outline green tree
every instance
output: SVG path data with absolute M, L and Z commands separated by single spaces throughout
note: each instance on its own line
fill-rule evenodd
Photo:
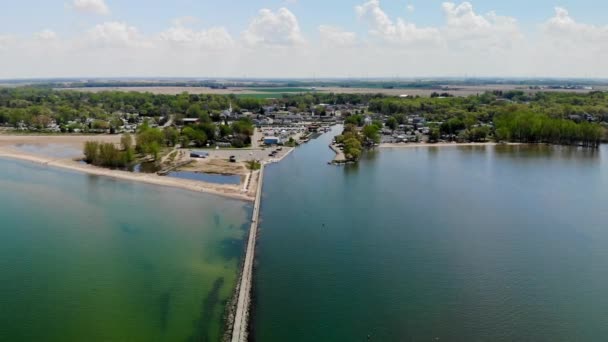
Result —
M 121 136 L 121 144 L 123 151 L 126 151 L 132 149 L 133 145 L 133 139 L 131 135 L 132 134 L 126 133 Z
M 189 127 L 185 127 L 182 131 L 182 135 L 186 137 L 188 141 L 188 142 L 192 142 L 198 147 L 204 147 L 207 142 L 207 137 L 203 131 L 194 129 L 195 128 Z
M 386 126 L 390 129 L 394 131 L 395 130 L 398 128 L 399 124 L 396 118 L 394 117 L 389 117 L 386 122 Z
M 374 125 L 369 125 L 364 127 L 362 131 L 365 138 L 374 143 L 379 143 L 381 138 L 380 136 L 378 127 Z
M 136 141 L 137 145 L 136 148 L 138 152 L 146 154 L 153 154 L 153 145 L 162 146 L 164 143 L 164 134 L 160 129 L 156 128 L 148 128 L 146 129 L 140 130 L 136 137 Z
M 174 146 L 178 143 L 179 139 L 179 134 L 178 130 L 172 127 L 168 127 L 163 130 L 164 137 L 166 142 L 169 146 Z
M 84 150 L 85 160 L 86 162 L 91 164 L 98 159 L 98 157 L 99 143 L 94 141 L 87 141 L 84 146 Z
M 439 141 L 440 136 L 440 132 L 439 128 L 435 127 L 433 127 L 430 129 L 429 136 L 429 142 L 431 143 L 435 143 Z

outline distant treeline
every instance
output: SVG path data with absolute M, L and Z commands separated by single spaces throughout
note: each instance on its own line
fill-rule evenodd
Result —
M 391 116 L 387 123 L 394 130 L 398 125 L 407 123 L 407 117 L 416 116 L 424 119 L 431 130 L 430 141 L 438 140 L 443 134 L 450 140 L 484 141 L 492 137 L 496 140 L 532 143 L 537 142 L 597 147 L 601 141 L 605 140 L 606 127 L 608 119 L 608 93 L 594 92 L 587 94 L 557 93 L 547 93 L 527 94 L 521 91 L 490 92 L 477 96 L 462 98 L 380 98 L 369 100 L 369 110 Z
M 430 121 L 444 121 L 456 117 L 464 119 L 471 118 L 475 121 L 490 122 L 494 115 L 506 110 L 521 109 L 529 110 L 555 118 L 584 117 L 588 116 L 595 122 L 608 122 L 608 93 L 602 92 L 592 92 L 587 94 L 565 93 L 542 93 L 528 94 L 522 91 L 510 91 L 506 92 L 496 91 L 467 97 L 433 98 L 416 97 L 408 98 L 386 97 L 374 98 L 369 101 L 369 110 L 387 115 L 416 115 L 423 116 Z
M 80 80 L 69 79 L 27 80 L 31 84 L 36 86 L 57 87 L 186 87 L 204 87 L 219 88 L 242 87 L 255 88 L 262 87 L 266 88 L 281 87 L 331 87 L 354 88 L 403 89 L 431 89 L 454 88 L 461 86 L 479 86 L 516 85 L 530 87 L 544 87 L 556 89 L 581 88 L 588 86 L 608 86 L 608 80 L 590 79 L 515 79 L 493 78 L 444 78 L 412 79 L 390 78 L 381 79 L 365 78 L 350 78 L 348 79 L 224 79 L 207 79 L 203 80 L 189 79 L 176 79 L 106 80 L 102 79 Z M 17 84 L 27 82 L 20 80 L 8 80 L 4 83 Z

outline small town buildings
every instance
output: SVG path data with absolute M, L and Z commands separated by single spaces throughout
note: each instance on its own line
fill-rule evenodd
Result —
M 271 136 L 267 137 L 264 137 L 264 144 L 269 146 L 282 144 L 281 143 L 281 139 L 278 137 Z
M 195 124 L 199 122 L 199 119 L 197 118 L 185 118 L 182 120 L 184 125 L 191 125 Z

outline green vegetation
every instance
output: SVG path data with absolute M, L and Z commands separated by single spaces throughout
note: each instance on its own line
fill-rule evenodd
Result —
M 495 118 L 496 134 L 496 140 L 523 142 L 528 143 L 547 143 L 569 145 L 581 145 L 587 147 L 598 147 L 604 134 L 604 128 L 596 124 L 586 122 L 576 123 L 573 121 L 548 117 L 548 116 L 530 111 L 515 111 L 498 114 Z
M 294 138 L 293 137 L 289 137 L 288 141 L 285 143 L 284 144 L 285 146 L 290 147 L 296 147 L 298 145 Z
M 563 93 L 543 93 L 529 94 L 522 91 L 513 91 L 505 92 L 497 91 L 461 98 L 449 97 L 419 98 L 400 98 L 390 97 L 370 99 L 368 110 L 388 116 L 384 124 L 388 129 L 395 130 L 399 125 L 408 124 L 407 118 L 418 117 L 423 118 L 429 125 L 429 142 L 435 142 L 441 139 L 462 141 L 481 142 L 493 139 L 500 141 L 578 145 L 589 147 L 597 147 L 600 142 L 605 139 L 605 128 L 608 121 L 608 93 L 594 92 L 587 94 Z M 346 119 L 351 123 L 360 123 L 360 116 L 354 116 Z
M 238 148 L 252 145 L 251 144 L 251 137 L 254 132 L 254 125 L 250 119 L 242 119 L 232 123 L 231 130 L 232 130 L 233 138 L 231 142 L 232 146 Z
M 276 96 L 278 95 L 269 93 L 270 94 L 239 94 L 241 93 L 233 95 L 238 99 L 254 99 L 263 100 L 276 98 Z
M 247 167 L 251 170 L 259 170 L 261 167 L 261 163 L 259 161 L 255 160 L 249 160 L 251 161 L 247 161 Z
M 380 136 L 379 132 L 381 128 L 381 124 L 375 124 L 367 125 L 362 128 L 360 128 L 352 124 L 346 124 L 342 134 L 336 137 L 336 143 L 343 146 L 343 149 L 346 159 L 350 161 L 355 161 L 359 159 L 364 148 L 369 148 L 380 142 Z
M 343 134 L 336 137 L 336 143 L 343 145 L 343 151 L 347 160 L 358 160 L 361 155 L 363 147 L 362 146 L 362 141 L 361 137 L 358 133 L 357 129 L 352 125 L 346 125 Z
M 118 148 L 112 143 L 102 143 L 91 141 L 86 142 L 84 148 L 85 162 L 98 166 L 113 168 L 121 168 L 125 167 L 134 160 L 134 155 L 132 146 L 132 138 L 128 135 L 126 135 L 121 138 L 122 150 Z
M 157 159 L 162 146 L 166 145 L 164 133 L 160 129 L 156 128 L 151 128 L 145 122 L 139 129 L 136 138 L 136 151 L 142 154 L 152 155 L 155 160 Z
M 281 93 L 296 93 L 309 92 L 312 90 L 307 88 L 287 87 L 278 87 L 276 88 L 250 88 L 249 90 L 255 91 L 258 92 Z
M 235 112 L 247 111 L 257 115 L 265 115 L 269 107 L 284 108 L 293 112 L 314 112 L 319 115 L 330 115 L 323 103 L 333 106 L 346 105 L 347 109 L 341 110 L 347 125 L 363 127 L 367 116 L 375 120 L 372 125 L 377 127 L 380 120 L 387 129 L 407 133 L 423 127 L 427 130 L 430 142 L 443 140 L 476 141 L 498 140 L 580 145 L 594 147 L 605 138 L 605 130 L 608 120 L 608 93 L 601 92 L 581 93 L 530 93 L 522 91 L 495 91 L 467 97 L 451 97 L 447 88 L 433 97 L 391 97 L 378 94 L 337 94 L 300 91 L 312 86 L 304 82 L 278 82 L 276 86 L 258 84 L 244 87 L 267 92 L 271 95 L 282 94 L 275 99 L 269 99 L 231 95 L 209 95 L 193 94 L 165 95 L 146 93 L 112 91 L 96 93 L 54 90 L 46 87 L 21 87 L 0 89 L 0 126 L 17 128 L 23 131 L 98 133 L 118 133 L 135 130 L 136 126 L 146 126 L 137 130 L 135 151 L 141 154 L 156 156 L 163 147 L 181 144 L 183 148 L 192 145 L 199 147 L 221 142 L 237 147 L 250 146 L 253 122 L 247 118 L 236 122 L 226 122 L 222 112 L 231 106 Z M 378 140 L 379 133 L 370 128 L 362 128 L 356 135 L 363 148 Z M 180 131 L 174 128 L 158 129 L 170 119 L 179 124 L 186 118 L 198 118 L 199 122 Z M 408 86 L 427 87 L 434 82 L 417 82 Z M 376 82 L 378 89 L 387 86 L 381 82 Z M 398 88 L 400 84 L 393 82 L 389 86 Z M 358 146 L 353 145 L 354 155 Z

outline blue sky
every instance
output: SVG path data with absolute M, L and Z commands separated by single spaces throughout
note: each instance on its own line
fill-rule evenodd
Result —
M 371 76 L 458 76 L 466 74 L 484 76 L 608 76 L 608 62 L 602 58 L 608 51 L 608 1 L 586 0 L 468 0 L 260 0 L 256 1 L 164 0 L 21 0 L 4 6 L 0 16 L 0 77 L 119 76 L 250 76 L 286 77 L 366 75 Z
M 149 33 L 162 31 L 174 18 L 188 16 L 199 17 L 201 26 L 225 26 L 231 33 L 239 33 L 250 19 L 262 8 L 276 9 L 287 6 L 298 18 L 302 29 L 305 33 L 314 33 L 318 25 L 323 24 L 337 25 L 350 30 L 363 33 L 367 30 L 357 22 L 354 7 L 364 1 L 340 0 L 300 0 L 295 2 L 276 0 L 239 1 L 231 0 L 214 1 L 206 0 L 107 0 L 106 4 L 110 7 L 112 13 L 108 16 L 82 15 L 68 9 L 69 2 L 48 0 L 22 0 L 11 3 L 9 10 L 0 11 L 0 32 L 30 34 L 48 28 L 63 34 L 71 34 L 87 24 L 100 23 L 108 19 L 127 22 Z M 586 0 L 508 0 L 490 0 L 476 1 L 472 1 L 477 12 L 484 13 L 495 10 L 498 14 L 517 18 L 525 29 L 531 29 L 553 15 L 553 8 L 557 6 L 567 8 L 573 17 L 586 23 L 599 25 L 608 23 L 608 1 Z M 442 0 L 383 0 L 382 5 L 386 12 L 396 16 L 401 16 L 420 25 L 439 26 L 443 21 L 441 10 Z M 414 5 L 414 12 L 407 12 L 406 5 Z

